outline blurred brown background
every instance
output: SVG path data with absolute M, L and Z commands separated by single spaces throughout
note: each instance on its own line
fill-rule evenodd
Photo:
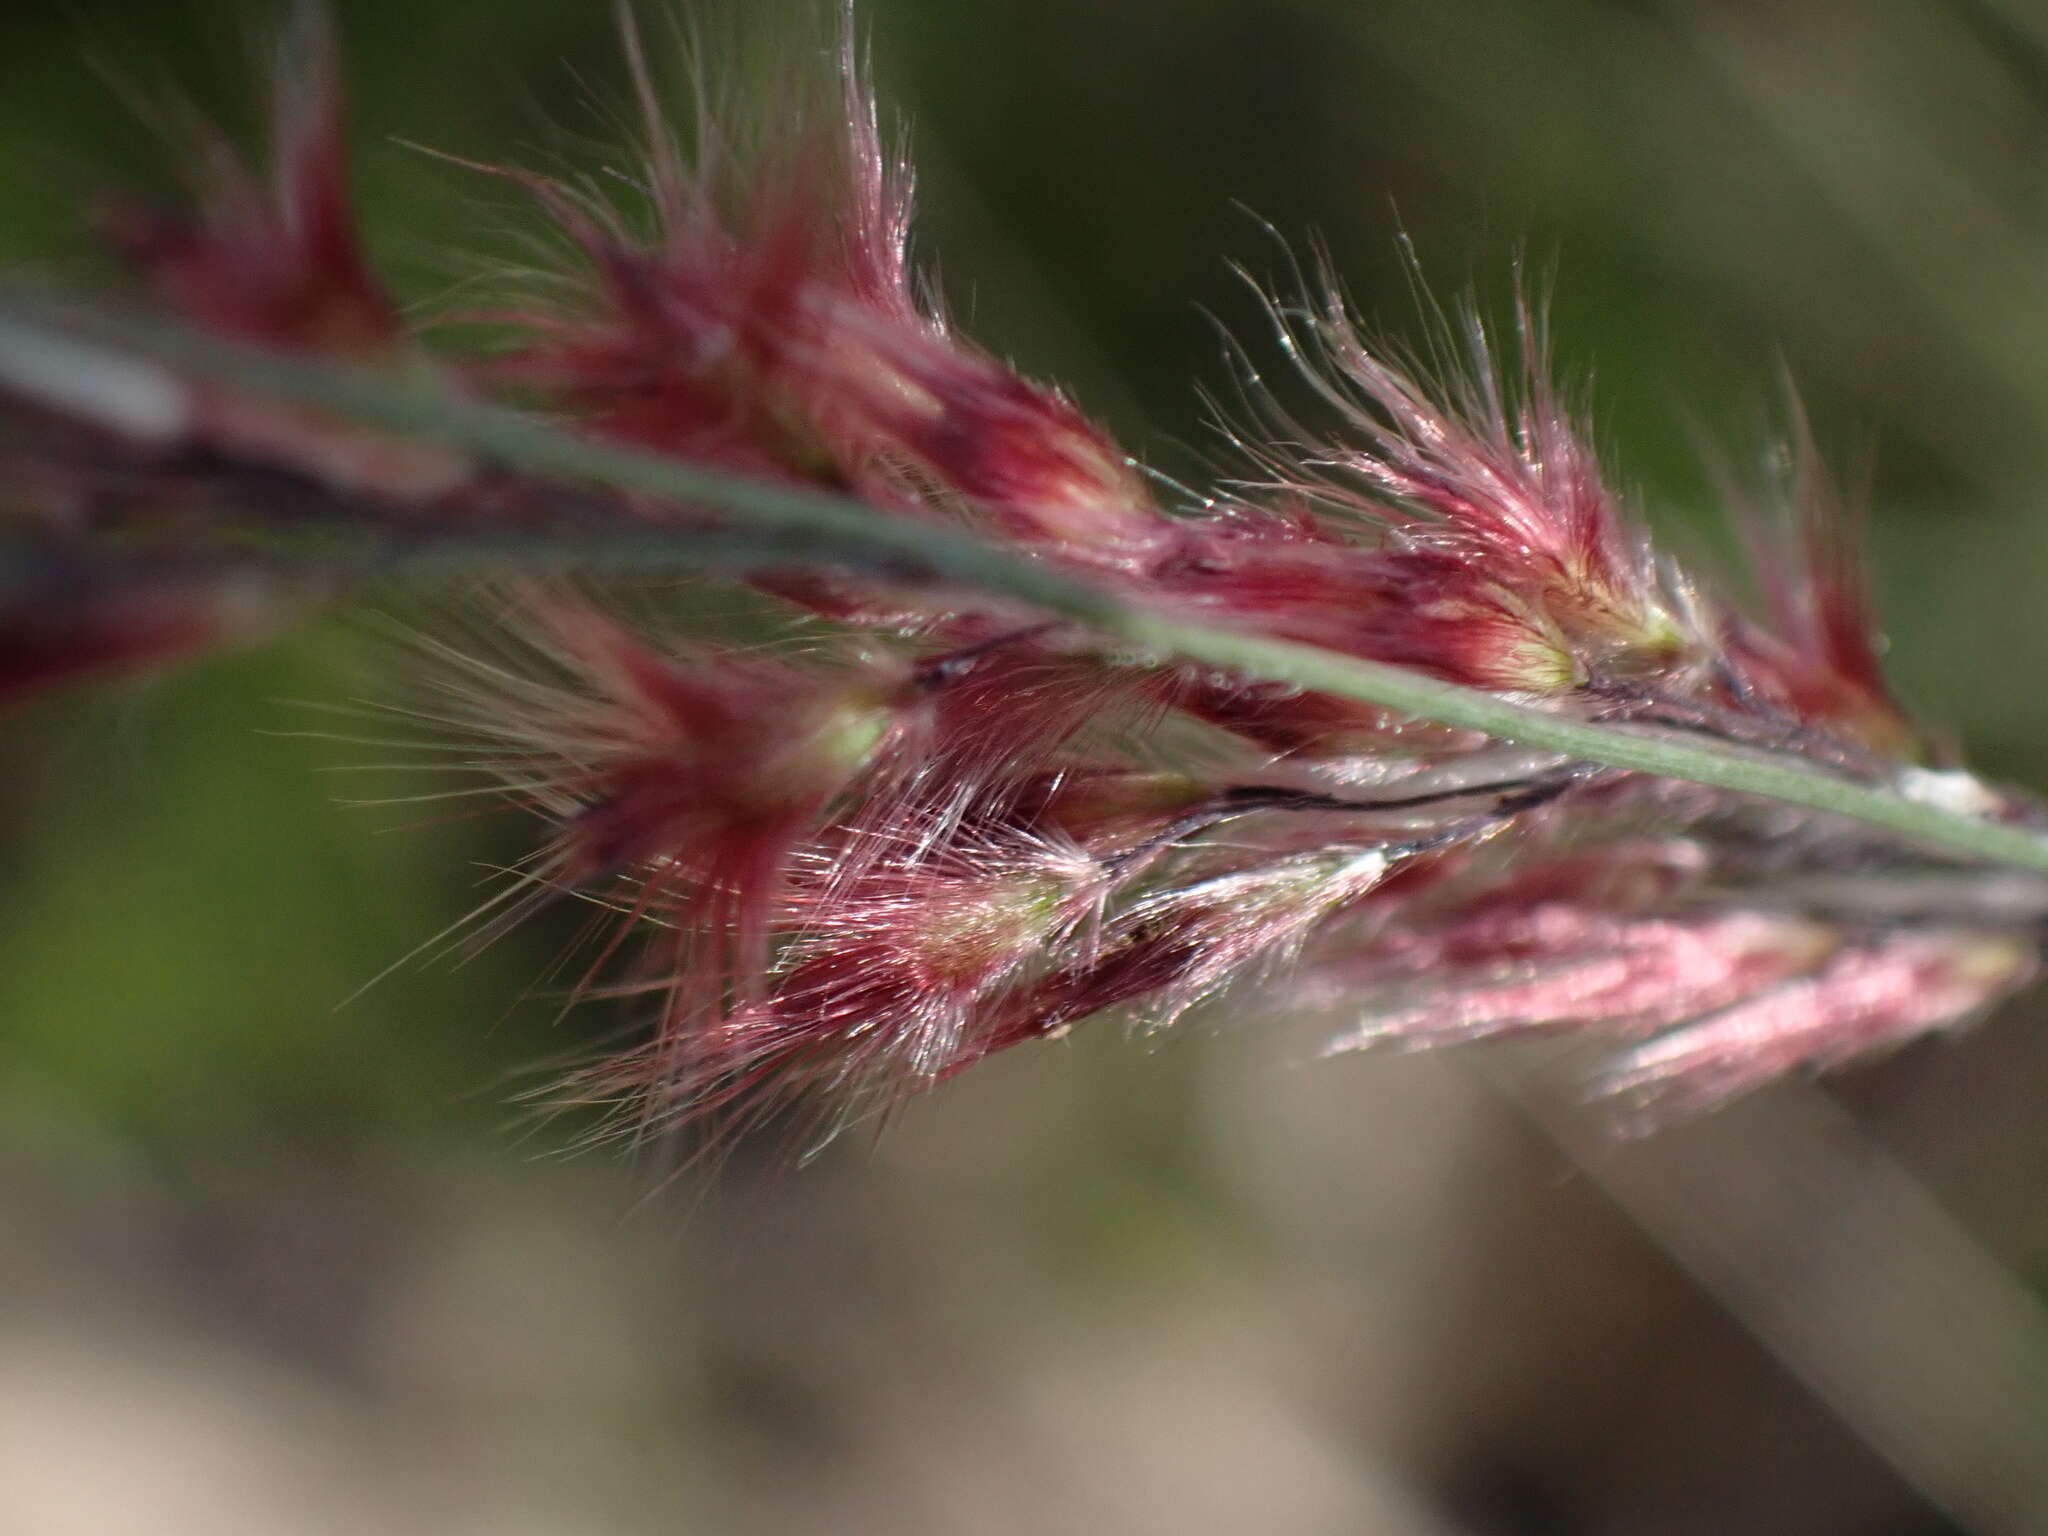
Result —
M 174 678 L 56 699 L 0 729 L 0 1533 L 1156 1533 L 1869 1533 L 2048 1530 L 2048 1359 L 2034 1290 L 2048 1275 L 2048 1053 L 2032 998 L 1975 1032 L 1640 1143 L 1617 1142 L 1526 1060 L 1494 1053 L 1313 1063 L 1315 1032 L 1242 1000 L 1154 1043 L 1102 1027 L 977 1068 L 874 1144 L 849 1138 L 800 1172 L 744 1156 L 710 1187 L 605 1155 L 557 1158 L 567 1131 L 527 1126 L 508 1102 L 533 1066 L 603 1027 L 514 1003 L 560 934 L 525 934 L 466 967 L 405 966 L 338 1011 L 354 989 L 463 910 L 515 831 L 339 802 L 392 790 L 301 701 L 342 701 L 380 687 L 361 616 L 342 613 L 283 643 Z M 1370 320 L 1397 337 L 1417 323 L 1396 234 L 1408 230 L 1437 289 L 1503 295 L 1518 255 L 1555 274 L 1555 329 L 1623 483 L 1676 535 L 1714 544 L 1699 440 L 1750 451 L 1785 366 L 1846 458 L 1875 443 L 1872 532 L 1898 677 L 1994 774 L 2048 786 L 2048 6 L 1987 0 L 865 0 L 885 106 L 910 118 L 924 188 L 921 244 L 967 330 L 1090 403 L 1159 467 L 1203 474 L 1201 386 L 1228 384 L 1211 314 L 1261 351 L 1256 308 L 1228 261 L 1277 277 L 1285 263 L 1243 203 L 1298 245 L 1322 239 Z M 528 217 L 499 189 L 400 145 L 601 165 L 623 91 L 612 19 L 590 0 L 335 0 L 354 87 L 364 221 L 397 284 L 429 302 Z M 12 3 L 0 15 L 0 264 L 99 271 L 76 217 L 95 188 L 170 186 L 161 147 L 108 82 L 181 88 L 240 128 L 274 14 L 255 3 Z M 764 56 L 816 45 L 815 15 L 768 0 L 693 21 Z

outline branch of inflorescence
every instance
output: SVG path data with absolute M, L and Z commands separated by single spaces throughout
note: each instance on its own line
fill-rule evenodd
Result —
M 548 565 L 598 569 L 832 567 L 908 583 L 966 588 L 1064 619 L 1147 655 L 1199 662 L 1247 677 L 1335 695 L 1582 761 L 1700 784 L 1821 811 L 1885 829 L 1926 849 L 2048 874 L 2048 838 L 1897 790 L 1855 783 L 1780 756 L 1705 738 L 1574 719 L 1405 669 L 1177 617 L 1133 602 L 962 532 L 888 517 L 852 499 L 717 471 L 575 436 L 511 409 L 464 400 L 426 384 L 309 362 L 226 341 L 176 323 L 73 302 L 35 290 L 0 289 L 0 388 L 28 389 L 47 402 L 70 404 L 137 434 L 174 437 L 189 411 L 189 379 L 455 449 L 485 464 L 571 485 L 652 498 L 719 516 L 694 524 L 661 526 L 587 520 L 559 528 L 514 530 L 438 525 L 427 515 L 384 530 L 372 571 Z

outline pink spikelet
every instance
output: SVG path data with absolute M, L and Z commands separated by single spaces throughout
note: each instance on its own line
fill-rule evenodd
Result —
M 802 640 L 768 651 L 666 638 L 566 584 L 503 581 L 489 598 L 502 643 L 475 653 L 428 641 L 427 703 L 485 789 L 539 824 L 538 845 L 472 931 L 487 940 L 547 900 L 589 900 L 598 930 L 570 990 L 624 999 L 646 1024 L 639 1044 L 577 1072 L 564 1094 L 617 1107 L 628 1131 L 689 1127 L 721 1140 L 775 1120 L 826 1132 L 890 1109 L 999 1052 L 1111 1013 L 1158 1028 L 1251 982 L 1338 1018 L 1332 1049 L 1411 1048 L 1543 1032 L 1596 1045 L 1600 1087 L 1658 1107 L 1701 1108 L 1799 1069 L 1832 1067 L 1985 1010 L 2038 968 L 2048 888 L 1827 815 L 1561 757 L 1360 703 L 1127 650 L 1012 604 L 803 560 L 800 552 L 745 577 Z M 630 24 L 626 52 L 644 124 L 644 169 L 607 193 L 507 170 L 559 229 L 564 258 L 483 312 L 510 340 L 493 356 L 461 355 L 413 333 L 367 263 L 346 202 L 333 54 L 317 52 L 277 129 L 275 188 L 225 172 L 196 220 L 119 214 L 111 228 L 162 303 L 215 334 L 422 378 L 679 461 L 848 496 L 913 528 L 961 527 L 1150 612 L 1402 667 L 1581 721 L 1706 739 L 1995 823 L 2048 830 L 2042 809 L 1947 762 L 1886 688 L 1850 519 L 1797 419 L 1780 475 L 1730 508 L 1751 549 L 1748 605 L 1655 550 L 1636 511 L 1606 482 L 1553 372 L 1541 305 L 1520 304 L 1503 350 L 1476 318 L 1438 322 L 1426 367 L 1368 342 L 1328 276 L 1269 313 L 1323 420 L 1309 423 L 1256 391 L 1234 479 L 1180 506 L 1070 400 L 965 341 L 916 282 L 907 257 L 910 172 L 886 147 L 856 49 L 842 41 L 833 88 L 790 87 L 757 135 L 705 115 L 687 155 L 662 114 L 654 70 Z M 0 695 L 206 643 L 230 572 L 93 564 L 91 535 L 142 531 L 165 542 L 285 512 L 383 532 L 695 526 L 705 510 L 652 497 L 579 493 L 319 416 L 153 374 L 155 413 L 0 370 L 0 463 L 26 491 L 54 576 L 0 611 Z
M 109 237 L 168 303 L 193 319 L 221 333 L 345 357 L 379 360 L 404 348 L 406 335 L 394 301 L 369 267 L 357 231 L 348 185 L 342 86 L 333 38 L 321 12 L 302 11 L 274 88 L 270 117 L 271 163 L 263 172 L 244 163 L 233 148 L 204 130 L 190 131 L 199 167 L 196 213 L 170 213 L 119 200 L 100 219 Z
M 501 786 L 505 797 L 552 826 L 552 834 L 516 887 L 527 897 L 509 916 L 556 891 L 581 891 L 623 916 L 580 987 L 587 991 L 616 950 L 633 939 L 634 990 L 673 993 L 677 1008 L 754 991 L 768 959 L 769 934 L 798 861 L 838 807 L 858 787 L 887 783 L 922 732 L 928 711 L 921 688 L 897 667 L 853 656 L 832 667 L 725 649 L 657 645 L 584 598 L 530 585 L 511 590 L 505 603 L 515 654 L 506 662 L 428 645 L 441 655 L 427 715 L 476 752 L 467 767 Z

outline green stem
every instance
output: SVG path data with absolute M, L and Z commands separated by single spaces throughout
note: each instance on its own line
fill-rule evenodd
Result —
M 665 457 L 575 436 L 504 408 L 471 402 L 390 378 L 287 358 L 166 322 L 67 306 L 33 295 L 0 291 L 0 352 L 28 350 L 24 338 L 58 346 L 106 348 L 106 367 L 153 365 L 256 397 L 276 400 L 450 447 L 519 471 L 736 514 L 745 521 L 706 528 L 602 525 L 543 536 L 423 527 L 422 556 L 445 561 L 546 557 L 642 567 L 719 563 L 847 566 L 910 581 L 961 585 L 1064 617 L 1152 653 L 1206 663 L 1253 679 L 1293 685 L 1594 763 L 1697 783 L 1822 811 L 1886 829 L 1929 849 L 2048 874 L 2048 838 L 1883 789 L 1850 783 L 1800 762 L 1706 739 L 1587 723 L 1404 669 L 1161 614 L 964 533 L 887 517 L 852 499 L 709 470 Z

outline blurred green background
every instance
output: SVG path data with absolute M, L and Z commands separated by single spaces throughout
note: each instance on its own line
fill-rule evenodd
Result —
M 534 1067 L 604 1027 L 515 1002 L 549 960 L 546 923 L 465 966 L 411 965 L 342 1000 L 463 910 L 515 831 L 343 800 L 395 791 L 311 704 L 390 694 L 362 614 L 337 613 L 273 647 L 48 702 L 0 728 L 0 1532 L 281 1532 L 1873 1532 L 2048 1529 L 2026 1493 L 1972 1500 L 1922 1464 L 2027 1442 L 2048 1383 L 2024 1377 L 2048 1265 L 2048 1054 L 2032 999 L 1971 1034 L 1844 1076 L 1818 1162 L 1785 1166 L 1766 1105 L 1632 1147 L 1470 1055 L 1309 1063 L 1315 1034 L 1243 1000 L 1158 1043 L 1099 1028 L 977 1068 L 875 1144 L 852 1137 L 799 1173 L 744 1158 L 710 1187 L 603 1154 L 572 1158 L 509 1104 Z M 1319 239 L 1380 331 L 1416 334 L 1402 230 L 1439 293 L 1507 294 L 1517 260 L 1555 276 L 1555 332 L 1621 482 L 1678 535 L 1713 540 L 1701 444 L 1757 452 L 1784 368 L 1844 462 L 1870 459 L 1873 550 L 1900 683 L 1995 775 L 2048 786 L 2048 22 L 2020 0 L 864 0 L 886 112 L 908 120 L 922 179 L 920 246 L 965 330 L 1086 402 L 1159 467 L 1204 473 L 1203 387 L 1228 388 L 1217 321 L 1273 360 L 1233 263 L 1284 276 L 1267 220 L 1300 250 Z M 334 0 L 353 91 L 361 200 L 370 242 L 405 295 L 432 303 L 478 251 L 503 254 L 528 217 L 501 189 L 403 146 L 601 166 L 624 95 L 613 19 L 591 0 Z M 0 15 L 0 266 L 103 274 L 77 216 L 97 188 L 171 189 L 163 146 L 121 99 L 172 82 L 241 131 L 277 14 L 256 3 L 10 4 Z M 1977 1275 L 2018 1309 L 1971 1344 L 2023 1377 L 1968 1403 L 1871 1408 L 1813 1359 L 1962 1358 L 1955 1306 L 1912 1312 L 1905 1333 L 1840 1286 L 1912 1289 L 1922 1260 Z M 1826 1220 L 1735 1261 L 1766 1302 L 1676 1263 L 1720 1209 L 1667 1196 L 1705 1169 L 1726 1199 L 1806 1180 Z M 767 0 L 679 12 L 734 58 L 816 50 L 816 10 Z M 1834 1333 L 1821 1341 L 1773 1330 L 1769 1299 L 1799 1295 Z M 1928 1190 L 1956 1221 L 1921 1221 Z

